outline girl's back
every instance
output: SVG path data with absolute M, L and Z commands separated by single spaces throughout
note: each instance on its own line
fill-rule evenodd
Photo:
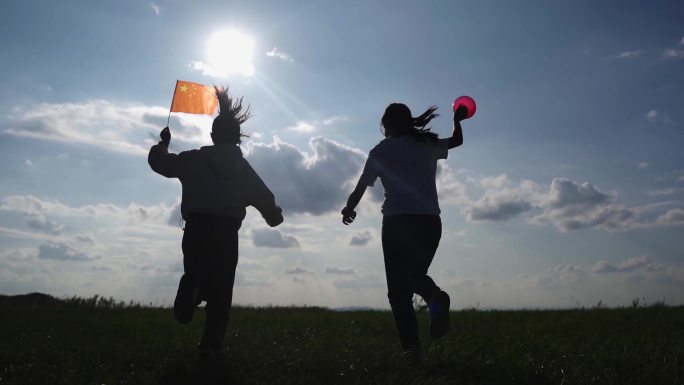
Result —
M 423 214 L 436 215 L 440 213 L 435 182 L 437 163 L 437 159 L 446 159 L 448 152 L 448 139 L 442 139 L 434 143 L 430 141 L 416 141 L 413 137 L 407 136 L 385 138 L 370 151 L 368 161 L 360 180 L 368 185 L 373 185 L 376 178 L 380 177 L 385 191 L 385 201 L 383 205 L 383 214 L 387 215 L 400 214 Z

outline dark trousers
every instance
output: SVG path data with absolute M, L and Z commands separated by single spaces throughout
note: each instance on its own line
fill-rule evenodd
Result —
M 442 228 L 440 216 L 434 215 L 398 214 L 400 215 L 387 215 L 383 217 L 382 241 L 389 301 L 402 346 L 406 349 L 412 349 L 420 346 L 416 317 L 413 305 L 413 293 L 420 295 L 427 303 L 434 291 L 438 288 L 432 278 L 426 274 L 432 261 L 440 241 Z
M 222 347 L 232 303 L 233 288 L 238 257 L 238 231 L 241 226 L 241 220 L 230 218 L 201 215 L 192 215 L 186 222 L 182 244 L 184 269 L 185 273 L 191 275 L 194 281 L 199 286 L 202 299 L 206 301 L 206 318 L 203 337 L 200 346 L 204 348 L 218 349 Z

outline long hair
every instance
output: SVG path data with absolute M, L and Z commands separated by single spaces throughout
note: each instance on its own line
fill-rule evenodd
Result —
M 412 117 L 410 109 L 405 104 L 399 103 L 392 103 L 386 109 L 381 120 L 381 125 L 384 129 L 384 133 L 385 137 L 397 137 L 407 135 L 413 137 L 416 141 L 421 142 L 428 141 L 434 143 L 438 140 L 438 134 L 431 132 L 431 128 L 427 126 L 431 120 L 440 115 L 436 113 L 437 106 L 430 106 L 424 113 L 417 117 Z
M 212 126 L 212 137 L 215 143 L 230 144 L 241 144 L 241 137 L 249 137 L 242 133 L 240 128 L 241 124 L 247 121 L 251 116 L 250 111 L 250 107 L 243 108 L 243 97 L 233 99 L 229 94 L 229 90 L 228 86 L 222 88 L 214 87 L 219 106 L 219 111 L 218 115 L 214 120 Z

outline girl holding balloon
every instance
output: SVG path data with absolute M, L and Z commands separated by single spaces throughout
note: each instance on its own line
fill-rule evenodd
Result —
M 448 150 L 460 146 L 463 142 L 461 121 L 472 116 L 475 111 L 474 101 L 468 97 L 460 97 L 454 102 L 453 131 L 452 137 L 441 139 L 427 126 L 437 115 L 435 105 L 417 117 L 413 117 L 409 108 L 402 103 L 392 103 L 387 107 L 381 120 L 385 138 L 371 150 L 357 185 L 349 197 L 346 206 L 342 211 L 342 220 L 345 225 L 352 223 L 356 216 L 355 209 L 368 186 L 373 186 L 376 179 L 380 179 L 385 190 L 385 199 L 383 205 L 382 243 L 389 301 L 404 353 L 409 363 L 416 364 L 421 361 L 421 351 L 416 317 L 412 301 L 414 293 L 420 295 L 428 305 L 430 316 L 430 335 L 434 338 L 442 337 L 449 329 L 449 311 L 450 299 L 447 293 L 439 288 L 427 273 L 440 241 L 442 229 L 436 186 L 437 160 L 447 158 Z

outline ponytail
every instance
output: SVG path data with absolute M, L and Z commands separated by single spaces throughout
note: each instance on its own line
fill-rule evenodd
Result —
M 438 134 L 431 132 L 431 128 L 427 126 L 431 120 L 440 115 L 436 113 L 437 106 L 430 106 L 424 113 L 417 117 L 412 117 L 409 109 L 406 105 L 399 103 L 392 103 L 386 109 L 381 121 L 381 126 L 385 129 L 384 133 L 386 137 L 395 137 L 407 135 L 413 137 L 416 141 L 421 142 L 429 141 L 434 144 L 438 139 Z
M 417 117 L 412 118 L 413 122 L 413 129 L 412 136 L 418 141 L 423 141 L 427 140 L 433 143 L 437 142 L 438 138 L 438 134 L 431 132 L 431 127 L 426 127 L 431 120 L 439 116 L 440 115 L 434 112 L 437 110 L 437 106 L 430 106 L 424 113 Z

